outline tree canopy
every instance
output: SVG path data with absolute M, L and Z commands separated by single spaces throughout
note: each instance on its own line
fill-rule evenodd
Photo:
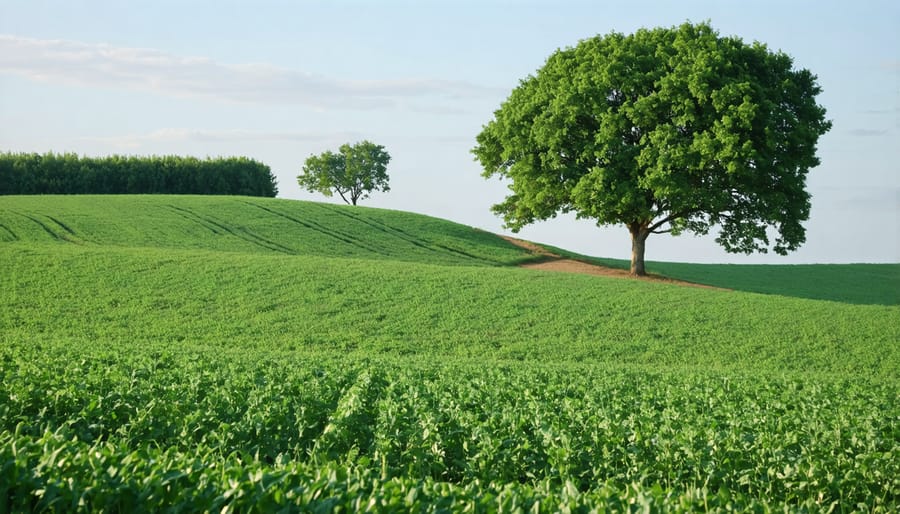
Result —
M 359 199 L 366 199 L 371 191 L 389 191 L 387 169 L 390 157 L 384 147 L 368 141 L 362 141 L 352 145 L 346 144 L 342 145 L 337 152 L 327 151 L 317 156 L 312 154 L 305 162 L 302 175 L 297 176 L 298 183 L 309 191 L 321 193 L 329 197 L 336 193 L 348 204 L 356 205 Z
M 809 218 L 810 196 L 805 189 L 806 173 L 818 164 L 816 141 L 832 127 L 814 98 L 822 91 L 810 70 L 794 69 L 792 57 L 758 43 L 748 44 L 735 37 L 721 37 L 708 23 L 686 23 L 677 27 L 640 30 L 630 35 L 613 33 L 584 40 L 574 47 L 557 50 L 536 73 L 523 79 L 480 132 L 473 153 L 484 168 L 484 176 L 511 179 L 509 196 L 492 208 L 511 230 L 570 211 L 601 225 L 625 224 L 632 236 L 632 274 L 644 275 L 644 242 L 650 233 L 707 233 L 714 225 L 721 229 L 716 240 L 727 252 L 765 252 L 770 248 L 781 255 L 796 249 L 806 240 L 802 222 Z M 769 239 L 773 229 L 776 234 L 773 245 Z

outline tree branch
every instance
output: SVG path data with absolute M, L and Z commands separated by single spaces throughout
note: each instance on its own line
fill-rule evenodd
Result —
M 648 231 L 654 233 L 661 233 L 670 231 L 670 229 L 662 232 L 657 232 L 657 229 L 666 223 L 673 221 L 676 219 L 681 218 L 687 216 L 691 212 L 679 212 L 677 213 L 673 213 L 648 227 Z

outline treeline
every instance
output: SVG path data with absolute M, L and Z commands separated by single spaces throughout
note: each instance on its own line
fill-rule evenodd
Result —
M 237 195 L 275 197 L 277 193 L 276 179 L 267 165 L 245 157 L 213 158 L 202 159 L 178 156 L 137 156 L 80 157 L 76 154 L 0 153 L 0 195 L 57 194 L 174 194 Z

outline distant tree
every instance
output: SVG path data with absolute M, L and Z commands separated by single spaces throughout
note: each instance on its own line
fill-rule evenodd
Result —
M 306 160 L 303 169 L 304 174 L 297 176 L 299 185 L 312 192 L 319 192 L 330 198 L 335 191 L 347 204 L 356 205 L 359 199 L 366 199 L 371 191 L 389 191 L 387 169 L 390 156 L 383 146 L 367 141 L 362 141 L 352 145 L 346 144 L 342 145 L 337 152 L 327 151 L 318 156 L 312 155 Z
M 735 37 L 721 37 L 707 24 L 685 24 L 678 27 L 641 30 L 631 35 L 613 33 L 581 41 L 576 47 L 556 51 L 536 74 L 522 80 L 479 135 L 473 153 L 484 168 L 484 177 L 498 176 L 511 179 L 511 194 L 493 209 L 514 232 L 533 221 L 550 219 L 560 212 L 573 212 L 580 218 L 594 219 L 598 225 L 625 224 L 632 237 L 631 274 L 644 275 L 645 240 L 651 233 L 706 233 L 715 225 L 721 227 L 717 242 L 730 252 L 767 252 L 770 227 L 778 233 L 773 249 L 781 255 L 794 250 L 806 240 L 802 224 L 810 213 L 810 195 L 804 190 L 807 172 L 820 163 L 816 155 L 817 139 L 832 127 L 815 98 L 821 91 L 815 76 L 805 69 L 793 69 L 792 58 L 758 43 L 750 45 Z

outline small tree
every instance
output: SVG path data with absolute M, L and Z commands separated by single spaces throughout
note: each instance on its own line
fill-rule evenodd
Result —
M 388 184 L 387 165 L 390 160 L 390 156 L 383 146 L 367 141 L 363 141 L 352 145 L 344 144 L 339 148 L 338 153 L 327 151 L 318 156 L 312 155 L 306 160 L 303 169 L 304 174 L 297 176 L 299 185 L 312 192 L 319 192 L 330 198 L 335 191 L 347 204 L 356 205 L 359 199 L 366 199 L 372 190 L 386 192 L 390 190 Z
M 781 255 L 794 250 L 806 240 L 802 224 L 810 213 L 810 195 L 804 190 L 806 173 L 818 164 L 816 142 L 831 126 L 814 97 L 821 92 L 815 76 L 805 69 L 794 70 L 791 57 L 758 43 L 748 45 L 738 38 L 719 36 L 708 24 L 684 24 L 678 27 L 641 30 L 629 36 L 616 33 L 585 40 L 573 48 L 556 51 L 535 75 L 522 80 L 479 135 L 473 153 L 483 166 L 485 178 L 495 175 L 511 179 L 511 195 L 493 208 L 512 230 L 566 211 L 596 221 L 598 225 L 625 224 L 632 237 L 631 274 L 644 275 L 644 244 L 650 233 L 707 233 L 714 224 L 722 228 L 716 241 L 730 252 L 767 252 L 770 226 L 778 233 L 773 249 Z

